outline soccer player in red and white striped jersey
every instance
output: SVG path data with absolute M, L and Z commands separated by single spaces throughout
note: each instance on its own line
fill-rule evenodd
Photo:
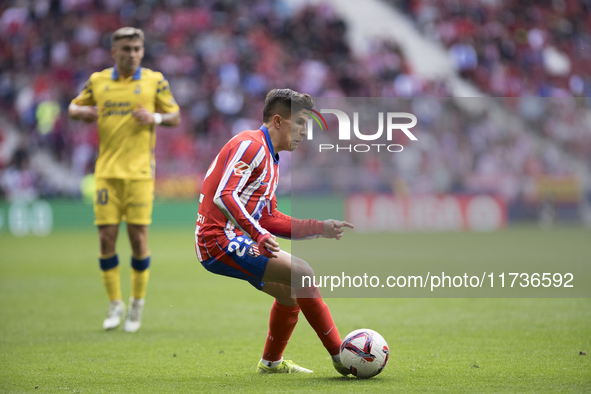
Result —
M 257 130 L 245 131 L 232 138 L 221 150 L 208 170 L 203 185 L 195 233 L 196 251 L 199 260 L 206 269 L 214 273 L 245 280 L 276 299 L 271 309 L 269 329 L 263 355 L 257 367 L 259 373 L 280 373 L 313 372 L 281 357 L 297 322 L 300 309 L 332 357 L 334 368 L 343 375 L 350 373 L 342 365 L 339 358 L 340 336 L 327 306 L 322 299 L 317 287 L 303 288 L 297 286 L 302 276 L 313 277 L 314 273 L 308 263 L 280 249 L 275 237 L 302 239 L 323 237 L 341 239 L 345 227 L 354 228 L 350 223 L 331 219 L 322 221 L 312 219 L 304 220 L 292 218 L 278 211 L 275 193 L 278 180 L 279 151 L 294 151 L 306 135 L 307 112 L 314 104 L 311 96 L 288 89 L 274 89 L 267 95 L 263 111 L 263 126 Z

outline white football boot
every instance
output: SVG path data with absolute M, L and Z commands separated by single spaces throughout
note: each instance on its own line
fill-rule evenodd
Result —
M 121 318 L 125 312 L 125 304 L 120 300 L 110 301 L 109 308 L 108 317 L 104 320 L 103 325 L 104 330 L 111 330 L 117 328 L 121 322 Z
M 142 314 L 144 306 L 145 299 L 135 299 L 131 296 L 129 304 L 129 310 L 126 319 L 124 323 L 124 330 L 127 332 L 137 332 L 141 325 Z
M 275 367 L 271 367 L 265 366 L 261 359 L 257 366 L 257 372 L 261 374 L 284 373 L 313 373 L 313 371 L 295 364 L 292 360 L 282 360 L 280 364 Z

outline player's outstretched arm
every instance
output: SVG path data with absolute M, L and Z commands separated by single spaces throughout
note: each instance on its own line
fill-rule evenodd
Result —
M 84 121 L 86 123 L 94 123 L 98 118 L 98 111 L 96 106 L 84 105 L 78 105 L 70 102 L 68 109 L 68 114 L 71 119 Z
M 157 114 L 153 113 L 147 109 L 140 103 L 139 106 L 132 114 L 138 124 L 138 125 L 142 126 L 152 124 L 159 124 L 163 126 L 167 126 L 171 127 L 175 126 L 179 124 L 181 120 L 180 112 L 178 111 L 167 113 Z M 160 121 L 158 123 L 156 117 L 160 117 Z
M 347 222 L 332 219 L 328 219 L 323 221 L 324 227 L 324 238 L 334 238 L 339 241 L 342 236 L 344 232 L 344 228 L 349 228 L 353 229 L 355 226 Z
M 324 226 L 323 222 L 313 219 L 305 219 L 307 220 L 293 218 L 277 210 L 277 206 L 276 195 L 269 203 L 268 209 L 264 209 L 260 220 L 260 224 L 274 235 L 284 238 L 295 240 L 312 239 L 324 236 Z

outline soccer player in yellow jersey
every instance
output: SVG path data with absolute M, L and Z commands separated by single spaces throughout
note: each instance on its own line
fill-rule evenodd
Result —
M 122 300 L 120 286 L 119 261 L 115 246 L 121 219 L 125 219 L 132 250 L 131 266 L 132 290 L 128 314 L 123 327 L 127 332 L 135 332 L 140 328 L 146 290 L 149 275 L 150 253 L 148 246 L 148 226 L 151 222 L 154 182 L 155 125 L 176 126 L 181 120 L 179 109 L 171 93 L 168 82 L 161 73 L 139 67 L 144 54 L 144 34 L 140 29 L 125 27 L 114 32 L 111 41 L 111 53 L 115 62 L 115 67 L 92 74 L 81 93 L 69 105 L 69 117 L 91 123 L 98 121 L 99 151 L 95 169 L 96 189 L 94 208 L 100 243 L 100 265 L 103 280 L 110 302 L 109 313 L 103 324 L 105 330 L 117 328 L 125 311 L 125 305 Z

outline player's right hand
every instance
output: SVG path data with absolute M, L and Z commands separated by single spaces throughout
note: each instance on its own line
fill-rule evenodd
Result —
M 280 251 L 279 245 L 276 240 L 276 237 L 269 233 L 268 233 L 259 238 L 257 245 L 260 254 L 266 257 L 271 258 L 275 258 L 278 257 L 272 253 Z
M 344 228 L 349 228 L 353 229 L 355 226 L 347 222 L 331 219 L 323 221 L 324 227 L 324 238 L 333 238 L 339 241 L 342 237 L 344 232 Z
M 152 124 L 155 122 L 153 113 L 151 112 L 147 109 L 140 103 L 135 111 L 132 112 L 132 116 L 134 117 L 136 121 L 139 126 L 143 126 L 147 125 Z

